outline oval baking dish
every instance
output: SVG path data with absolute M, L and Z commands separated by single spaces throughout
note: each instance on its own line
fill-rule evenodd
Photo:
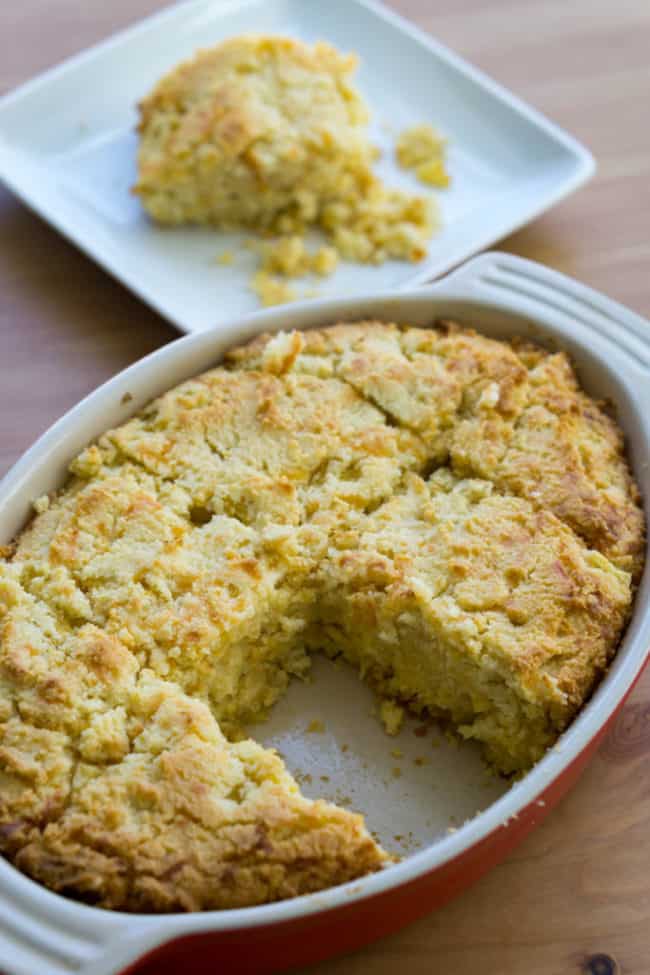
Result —
M 524 777 L 456 830 L 442 831 L 394 865 L 358 881 L 310 895 L 259 907 L 184 915 L 130 915 L 84 906 L 49 892 L 0 859 L 0 963 L 7 975 L 63 975 L 74 972 L 113 975 L 121 971 L 175 973 L 182 962 L 196 975 L 216 971 L 270 972 L 307 964 L 353 948 L 393 930 L 447 901 L 495 864 L 542 819 L 575 780 L 643 670 L 650 644 L 647 569 L 637 594 L 633 616 L 612 666 L 594 695 L 554 748 Z M 410 292 L 316 301 L 271 310 L 173 342 L 116 376 L 63 417 L 31 448 L 0 483 L 0 544 L 10 541 L 28 518 L 33 499 L 60 486 L 71 458 L 106 429 L 120 423 L 161 392 L 217 363 L 227 349 L 263 331 L 311 327 L 368 317 L 423 326 L 445 316 L 497 338 L 522 336 L 568 352 L 588 393 L 613 402 L 627 440 L 631 462 L 644 498 L 650 494 L 650 324 L 610 300 L 540 265 L 493 252 L 474 259 L 438 283 Z

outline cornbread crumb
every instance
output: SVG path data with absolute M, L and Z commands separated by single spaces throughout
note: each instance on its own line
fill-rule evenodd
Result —
M 379 265 L 389 259 L 402 259 L 418 263 L 426 254 L 426 244 L 439 224 L 439 213 L 432 197 L 413 197 L 399 190 L 385 188 L 379 181 L 373 181 L 360 195 L 327 203 L 323 208 L 321 222 L 341 256 L 349 260 Z
M 50 504 L 50 497 L 46 494 L 41 496 L 40 496 L 33 501 L 33 508 L 36 513 L 44 513 L 49 508 Z
M 338 255 L 335 249 L 327 246 L 323 246 L 318 249 L 312 258 L 312 270 L 318 275 L 322 277 L 331 275 L 336 269 L 338 262 Z
M 314 251 L 310 251 L 306 246 L 304 238 L 298 234 L 294 234 L 267 241 L 259 241 L 257 249 L 261 256 L 261 270 L 266 272 L 273 273 L 292 278 L 299 277 L 311 273 L 326 276 L 334 272 L 337 266 L 338 258 L 336 250 L 328 246 L 323 246 Z
M 382 723 L 387 734 L 394 736 L 398 734 L 402 726 L 405 715 L 405 710 L 402 706 L 391 700 L 385 700 L 381 702 L 379 715 Z
M 288 277 L 295 277 L 303 274 L 310 270 L 309 254 L 305 246 L 303 237 L 297 235 L 289 235 L 270 242 L 261 242 L 260 249 L 262 256 L 262 270 L 281 274 Z
M 446 147 L 446 140 L 440 136 L 430 124 L 421 124 L 405 130 L 399 136 L 396 146 L 396 157 L 402 167 L 413 170 L 419 180 L 430 185 L 440 188 L 445 188 L 449 186 L 450 180 L 445 161 Z
M 444 153 L 445 141 L 430 124 L 424 123 L 409 128 L 401 132 L 398 138 L 396 146 L 396 154 L 399 164 L 409 169 L 433 158 L 440 158 Z
M 450 178 L 442 159 L 433 159 L 420 164 L 415 169 L 415 174 L 420 181 L 440 188 L 445 188 L 449 186 L 450 182 Z
M 296 300 L 297 296 L 296 291 L 285 282 L 277 277 L 272 275 L 265 271 L 260 270 L 253 275 L 250 285 L 251 289 L 259 298 L 263 306 L 267 307 L 287 303 Z
M 234 261 L 234 253 L 230 250 L 223 250 L 216 258 L 217 263 L 221 265 L 228 266 L 232 265 Z
M 322 246 L 315 250 L 308 250 L 302 235 L 294 234 L 270 240 L 255 241 L 251 246 L 260 256 L 260 266 L 251 279 L 251 288 L 258 296 L 265 306 L 280 304 L 295 300 L 298 296 L 297 292 L 286 283 L 284 279 L 301 277 L 308 274 L 314 274 L 324 277 L 333 273 L 338 263 L 338 255 L 336 250 L 329 246 Z M 315 289 L 307 289 L 301 297 L 313 297 L 318 293 Z

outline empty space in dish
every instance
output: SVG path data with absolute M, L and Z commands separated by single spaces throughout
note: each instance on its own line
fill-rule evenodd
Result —
M 446 737 L 438 724 L 408 716 L 398 736 L 387 735 L 378 718 L 379 700 L 361 680 L 354 668 L 340 661 L 333 662 L 320 654 L 314 657 L 309 681 L 293 680 L 286 695 L 274 706 L 267 720 L 248 729 L 253 738 L 278 750 L 300 784 L 302 792 L 311 798 L 324 798 L 364 815 L 367 825 L 388 851 L 401 857 L 414 852 L 460 826 L 499 798 L 508 788 L 508 782 L 485 767 L 478 745 Z
M 548 281 L 539 268 L 503 255 L 485 255 L 430 290 L 386 297 L 363 298 L 275 311 L 167 347 L 107 384 L 35 446 L 6 478 L 1 495 L 0 542 L 8 542 L 22 526 L 30 500 L 61 486 L 67 461 L 85 445 L 159 393 L 219 362 L 224 350 L 263 330 L 326 325 L 334 321 L 370 317 L 425 326 L 440 318 L 453 318 L 490 336 L 506 338 L 516 335 L 568 350 L 588 393 L 613 400 L 617 407 L 617 417 L 627 435 L 632 463 L 645 497 L 649 494 L 647 434 L 641 403 L 640 361 L 633 331 L 603 304 L 596 306 L 575 287 L 565 293 L 551 274 Z M 488 773 L 474 744 L 449 742 L 437 727 L 408 719 L 399 737 L 387 737 L 377 717 L 378 701 L 353 668 L 335 665 L 317 654 L 310 683 L 293 682 L 286 695 L 273 708 L 268 721 L 249 728 L 252 738 L 278 749 L 308 796 L 327 798 L 365 814 L 369 826 L 391 852 L 407 856 L 441 838 L 499 800 L 517 794 L 539 775 L 536 769 L 509 791 L 507 781 Z M 624 668 L 627 651 L 647 628 L 647 614 L 635 613 L 621 651 L 587 710 L 596 715 L 604 691 Z M 564 744 L 546 758 L 556 762 L 563 758 Z M 647 598 L 647 577 L 637 598 L 637 606 Z M 570 740 L 578 733 L 575 723 L 566 734 Z M 128 391 L 134 398 L 126 405 L 123 394 Z
M 371 137 L 383 152 L 376 168 L 386 183 L 423 193 L 430 190 L 395 165 L 394 142 L 401 129 L 421 121 L 431 122 L 449 138 L 450 189 L 436 193 L 442 213 L 443 228 L 430 242 L 428 256 L 420 264 L 392 261 L 378 267 L 343 263 L 331 278 L 297 282 L 298 297 L 315 287 L 322 296 L 401 286 L 437 275 L 530 218 L 589 175 L 592 167 L 587 154 L 570 139 L 460 65 L 454 56 L 432 42 L 424 43 L 394 18 L 359 0 L 333 0 L 325 6 L 315 0 L 246 0 L 217 4 L 204 0 L 194 0 L 170 10 L 30 83 L 0 104 L 0 176 L 39 211 L 180 327 L 191 332 L 258 307 L 248 284 L 255 260 L 242 245 L 249 235 L 196 228 L 159 229 L 151 224 L 130 191 L 136 176 L 136 105 L 161 75 L 199 49 L 248 30 L 293 36 L 309 42 L 322 39 L 361 56 L 357 84 L 372 113 Z M 224 250 L 236 253 L 233 265 L 220 265 L 217 259 Z

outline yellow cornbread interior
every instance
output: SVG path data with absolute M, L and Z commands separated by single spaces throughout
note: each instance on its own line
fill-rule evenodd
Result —
M 20 868 L 55 890 L 107 907 L 138 911 L 192 910 L 257 904 L 315 890 L 377 870 L 387 858 L 356 814 L 304 797 L 276 754 L 238 736 L 241 724 L 263 716 L 294 676 L 305 675 L 313 649 L 346 656 L 384 697 L 450 722 L 461 735 L 481 742 L 492 765 L 508 774 L 533 765 L 571 720 L 616 650 L 643 562 L 644 522 L 617 425 L 580 389 L 566 357 L 528 345 L 501 343 L 447 323 L 430 330 L 367 322 L 261 338 L 229 354 L 226 364 L 179 385 L 81 453 L 71 464 L 71 479 L 58 495 L 38 501 L 38 514 L 0 564 L 0 847 Z

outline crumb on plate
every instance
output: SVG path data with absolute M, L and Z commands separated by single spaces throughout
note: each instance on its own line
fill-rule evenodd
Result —
M 292 276 L 308 271 L 323 276 L 332 273 L 339 257 L 362 263 L 380 264 L 390 259 L 418 262 L 426 255 L 427 243 L 440 224 L 433 198 L 386 186 L 371 168 L 379 152 L 369 139 L 367 106 L 351 81 L 358 59 L 321 41 L 311 45 L 287 37 L 248 34 L 230 39 L 203 51 L 166 74 L 140 103 L 138 177 L 133 190 L 154 221 L 169 225 L 200 224 L 224 228 L 244 227 L 285 239 L 278 245 L 270 245 L 260 271 Z M 265 306 L 295 299 L 273 279 L 255 276 L 251 286 Z M 329 241 L 311 256 L 300 239 L 308 228 L 319 228 Z
M 412 170 L 420 181 L 439 188 L 449 187 L 450 179 L 446 164 L 446 140 L 429 124 L 423 123 L 404 130 L 399 136 L 396 146 L 396 156 L 399 163 L 403 168 Z

